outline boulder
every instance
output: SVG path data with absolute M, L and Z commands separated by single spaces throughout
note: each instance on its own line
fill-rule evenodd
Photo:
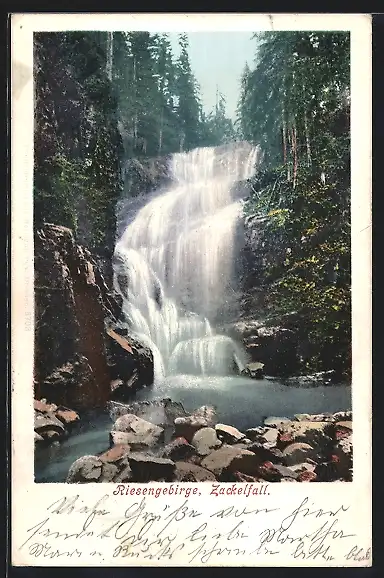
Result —
M 65 425 L 71 425 L 80 419 L 79 414 L 76 412 L 67 408 L 65 408 L 59 407 L 55 413 L 55 416 Z
M 114 479 L 119 473 L 119 469 L 116 464 L 115 464 L 108 462 L 104 462 L 102 465 L 102 470 L 101 475 L 98 481 L 102 483 L 106 483 L 114 481 Z
M 271 447 L 264 443 L 253 442 L 243 447 L 250 451 L 254 452 L 262 462 L 266 461 L 270 461 L 273 463 L 283 463 L 283 455 L 282 451 L 275 447 Z
M 261 434 L 256 436 L 256 434 L 254 437 L 255 441 L 256 441 L 263 444 L 269 444 L 268 448 L 269 447 L 272 447 L 276 445 L 279 436 L 279 432 L 276 428 L 270 427 L 272 428 L 265 428 L 265 431 Z
M 255 441 L 260 436 L 268 430 L 269 428 L 263 426 L 259 426 L 254 428 L 250 428 L 245 431 L 246 436 L 253 441 Z
M 312 446 L 306 443 L 292 443 L 285 448 L 282 453 L 284 463 L 288 466 L 297 464 L 302 463 L 305 459 L 310 458 L 317 454 Z
M 201 466 L 214 473 L 215 476 L 222 481 L 228 481 L 228 474 L 238 471 L 251 475 L 257 475 L 260 461 L 256 454 L 248 450 L 234 446 L 223 445 L 222 447 L 214 451 L 203 459 L 201 463 Z
M 196 454 L 196 449 L 193 445 L 189 444 L 185 438 L 181 437 L 175 439 L 166 445 L 160 457 L 168 458 L 175 461 L 180 460 L 188 460 L 192 456 Z
M 258 362 L 254 362 L 252 363 L 248 363 L 242 371 L 241 374 L 244 375 L 248 376 L 255 379 L 260 379 L 263 377 L 264 373 L 263 369 L 264 367 L 264 363 Z
M 142 449 L 156 445 L 163 439 L 164 429 L 132 414 L 127 414 L 118 418 L 115 423 L 112 430 L 111 435 L 114 443 L 122 443 L 129 446 L 134 450 Z M 120 432 L 126 434 L 123 436 L 117 436 L 112 432 Z M 117 438 L 122 441 L 117 442 Z
M 95 456 L 90 455 L 86 455 L 76 460 L 70 467 L 66 481 L 68 483 L 83 483 L 98 482 L 98 481 L 102 474 L 102 461 Z
M 233 444 L 242 441 L 246 437 L 244 433 L 241 432 L 235 427 L 219 423 L 215 427 L 216 433 L 222 441 L 229 444 Z
M 58 409 L 57 405 L 48 403 L 46 399 L 42 399 L 40 400 L 34 399 L 33 406 L 34 404 L 34 410 L 35 410 L 41 413 L 53 413 Z
M 215 449 L 219 448 L 223 443 L 218 439 L 217 434 L 217 430 L 207 427 L 205 427 L 198 430 L 194 435 L 191 441 L 191 443 L 196 449 L 197 454 L 201 456 L 205 456 L 211 453 Z
M 333 423 L 327 422 L 303 421 L 298 422 L 294 421 L 292 422 L 283 424 L 280 428 L 280 433 L 279 440 L 284 441 L 284 435 L 288 441 L 299 442 L 303 442 L 324 447 L 330 444 L 332 438 L 334 433 L 334 427 Z
M 337 440 L 339 440 L 343 438 L 348 438 L 352 432 L 352 422 L 350 421 L 341 421 L 336 423 L 335 428 L 335 436 Z
M 260 326 L 249 332 L 248 330 L 249 335 L 243 337 L 243 342 L 253 362 L 263 363 L 262 371 L 270 375 L 282 376 L 291 375 L 300 367 L 298 352 L 298 340 L 297 335 L 293 330 L 278 326 L 271 327 L 265 326 Z
M 340 411 L 335 413 L 334 412 L 333 417 L 335 422 L 344 421 L 352 421 L 352 411 Z
M 130 451 L 130 446 L 125 444 L 119 444 L 112 447 L 105 452 L 97 456 L 100 461 L 107 463 L 114 463 L 123 461 L 127 456 Z
M 333 448 L 331 460 L 334 465 L 337 472 L 338 476 L 344 480 L 350 481 L 352 478 L 353 452 L 352 437 L 351 433 L 347 436 L 343 437 L 337 441 L 334 448 Z
M 210 471 L 198 465 L 191 463 L 178 461 L 176 463 L 175 474 L 175 480 L 182 482 L 189 482 L 196 483 L 209 481 L 212 482 L 216 481 L 215 475 Z
M 62 422 L 56 418 L 54 414 L 42 414 L 35 411 L 34 422 L 34 430 L 43 437 L 45 437 L 48 431 L 54 432 L 60 436 L 66 435 L 66 431 L 64 426 Z
M 132 481 L 138 482 L 161 481 L 172 481 L 175 469 L 175 462 L 169 459 L 161 458 L 142 453 L 131 453 L 128 457 L 130 467 L 132 471 Z
M 290 424 L 291 422 L 292 421 L 288 418 L 284 417 L 279 417 L 271 416 L 273 417 L 268 417 L 264 420 L 264 424 L 266 427 L 279 428 L 285 424 Z
M 334 415 L 330 413 L 325 413 L 321 414 L 295 414 L 294 417 L 296 421 L 305 422 L 311 421 L 316 422 L 334 422 Z
M 174 420 L 174 437 L 184 437 L 189 442 L 191 441 L 195 433 L 200 429 L 204 427 L 214 427 L 217 422 L 216 413 L 214 408 L 209 406 L 203 406 L 195 411 L 192 415 L 184 417 L 179 417 Z
M 108 404 L 109 411 L 112 419 L 115 420 L 119 417 L 126 414 L 133 414 L 152 423 L 165 429 L 169 428 L 173 428 L 175 419 L 179 417 L 185 417 L 188 415 L 181 403 L 172 401 L 170 398 L 163 398 L 149 401 L 138 401 L 127 403 L 123 403 L 112 400 Z
M 127 465 L 123 467 L 123 468 L 117 475 L 114 479 L 114 483 L 120 483 L 132 481 L 132 471 L 129 465 Z
M 34 442 L 40 442 L 44 441 L 44 438 L 39 434 L 35 431 L 34 434 Z
M 317 474 L 313 471 L 309 470 L 306 470 L 302 471 L 298 474 L 297 481 L 302 482 L 313 482 L 317 481 Z
M 282 481 L 282 479 L 289 478 L 296 480 L 298 476 L 296 472 L 289 468 L 279 464 L 275 464 L 269 461 L 266 461 L 259 466 L 259 474 L 264 480 L 274 482 L 278 481 Z

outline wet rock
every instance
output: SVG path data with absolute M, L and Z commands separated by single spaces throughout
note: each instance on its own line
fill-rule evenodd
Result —
M 335 426 L 335 436 L 337 440 L 343 439 L 344 438 L 348 438 L 352 432 L 352 422 L 350 421 L 339 421 Z
M 97 456 L 100 461 L 105 462 L 111 463 L 120 462 L 127 456 L 130 451 L 130 446 L 125 444 L 118 444 L 120 445 L 115 445 L 111 448 L 105 452 Z
M 233 472 L 234 480 L 240 482 L 244 483 L 251 482 L 251 483 L 256 482 L 256 483 L 261 481 L 260 477 L 251 476 L 238 471 L 234 471 L 236 472 Z
M 269 417 L 264 420 L 264 424 L 266 427 L 275 428 L 279 428 L 285 424 L 291 424 L 291 420 L 289 418 L 283 417 L 278 417 L 272 416 L 274 417 Z
M 134 450 L 154 446 L 162 440 L 164 432 L 163 428 L 155 425 L 132 414 L 127 414 L 118 418 L 115 423 L 112 430 L 111 435 L 114 443 L 123 443 L 130 446 Z M 121 432 L 127 435 L 124 436 L 117 436 L 112 433 L 114 432 Z M 117 442 L 117 438 L 122 441 Z
M 40 442 L 44 441 L 44 438 L 39 434 L 35 431 L 34 434 L 34 441 L 36 442 Z
M 182 460 L 188 460 L 192 456 L 196 454 L 196 449 L 193 445 L 189 444 L 185 438 L 180 437 L 173 440 L 173 441 L 166 445 L 160 457 L 168 458 L 175 461 Z
M 191 441 L 195 433 L 200 429 L 204 427 L 214 427 L 217 421 L 215 409 L 209 406 L 203 406 L 189 416 L 176 418 L 174 422 L 174 433 L 175 437 L 184 437 L 189 442 Z
M 263 377 L 264 373 L 263 369 L 264 367 L 264 363 L 259 362 L 255 362 L 251 363 L 248 363 L 240 374 L 248 376 L 255 379 L 260 379 Z
M 295 414 L 294 416 L 296 421 L 303 422 L 313 421 L 314 422 L 334 422 L 334 415 L 330 413 L 325 413 L 321 414 Z
M 260 443 L 256 442 L 252 442 L 252 443 L 244 447 L 247 449 L 255 453 L 263 463 L 265 461 L 270 461 L 274 463 L 283 463 L 283 455 L 282 451 L 277 448 L 273 447 L 269 447 L 265 444 Z
M 324 384 L 328 384 L 332 383 L 335 379 L 336 375 L 335 371 L 331 370 L 330 371 L 318 372 L 313 374 L 307 375 L 301 375 L 293 377 L 290 377 L 286 380 L 288 385 L 301 386 L 307 387 L 315 385 L 320 383 Z
M 113 381 L 121 380 L 124 385 L 120 385 L 113 390 L 113 399 L 122 400 L 122 401 L 130 396 L 132 392 L 142 387 L 151 385 L 153 382 L 154 374 L 153 355 L 151 349 L 139 341 L 127 335 L 121 335 L 120 327 L 112 325 L 106 328 L 106 342 L 109 371 Z
M 241 441 L 246 437 L 244 433 L 241 432 L 235 427 L 219 423 L 215 427 L 216 433 L 222 441 L 229 444 L 233 444 L 237 443 Z
M 58 409 L 57 405 L 48 403 L 46 399 L 42 399 L 40 400 L 34 399 L 34 410 L 35 410 L 41 413 L 53 413 Z
M 313 463 L 307 462 L 302 462 L 304 463 L 294 464 L 290 466 L 291 469 L 299 474 L 307 471 L 314 472 L 315 469 L 317 465 L 314 461 Z
M 117 475 L 113 480 L 115 483 L 119 483 L 132 481 L 132 471 L 129 465 L 126 465 Z
M 195 483 L 210 481 L 216 481 L 215 475 L 210 471 L 198 465 L 192 463 L 188 463 L 180 461 L 176 463 L 175 474 L 175 480 L 182 482 L 190 482 Z
M 341 412 L 336 412 L 333 416 L 335 422 L 344 421 L 352 421 L 352 411 L 339 411 Z
M 219 448 L 223 443 L 218 439 L 216 430 L 212 428 L 206 427 L 198 430 L 194 435 L 191 441 L 192 446 L 196 448 L 197 453 L 201 456 L 205 456 L 211 453 L 215 449 Z
M 95 456 L 88 455 L 80 458 L 75 461 L 71 466 L 69 470 L 66 482 L 69 483 L 82 483 L 97 482 L 101 476 L 102 472 L 102 462 Z
M 313 482 L 317 481 L 317 474 L 313 471 L 308 470 L 304 470 L 298 474 L 297 480 L 300 482 Z
M 172 401 L 170 398 L 165 398 L 148 401 L 143 401 L 127 403 L 122 403 L 114 401 L 109 401 L 108 406 L 113 421 L 126 414 L 132 414 L 164 429 L 173 428 L 175 419 L 179 417 L 185 417 L 188 415 L 181 403 Z
M 130 467 L 132 471 L 132 480 L 138 482 L 144 482 L 161 480 L 170 481 L 172 480 L 175 469 L 175 462 L 169 459 L 161 458 L 142 453 L 131 453 L 128 457 Z
M 118 475 L 119 471 L 119 469 L 115 464 L 108 462 L 104 462 L 102 465 L 102 472 L 99 481 L 105 483 L 114 481 L 114 478 Z
M 253 441 L 256 441 L 259 437 L 260 436 L 266 432 L 269 428 L 261 426 L 259 426 L 254 428 L 250 428 L 245 431 L 246 436 Z
M 259 470 L 261 477 L 267 481 L 280 481 L 284 478 L 291 478 L 295 480 L 297 479 L 298 475 L 295 471 L 285 466 L 278 464 L 272 463 L 271 461 L 267 461 L 260 465 Z
M 338 440 L 332 452 L 332 456 L 331 460 L 335 467 L 338 476 L 343 479 L 348 481 L 352 479 L 353 451 L 352 436 L 351 432 L 349 435 Z
M 256 454 L 248 450 L 234 446 L 229 446 L 225 445 L 210 454 L 201 461 L 201 466 L 213 472 L 217 478 L 222 481 L 226 481 L 227 474 L 237 471 L 251 475 L 257 475 L 260 461 Z
M 56 418 L 53 414 L 41 414 L 35 411 L 34 424 L 34 428 L 35 432 L 45 437 L 46 432 L 51 431 L 55 432 L 59 435 L 65 435 L 66 431 L 64 426 L 62 422 Z
M 288 466 L 298 464 L 303 462 L 307 457 L 312 458 L 316 452 L 312 446 L 306 443 L 292 443 L 286 447 L 283 451 L 283 457 L 284 463 Z
M 327 422 L 302 421 L 300 422 L 292 422 L 283 424 L 280 428 L 280 433 L 279 440 L 284 441 L 284 434 L 290 440 L 294 442 L 303 442 L 324 447 L 330 444 L 334 429 L 334 424 Z
M 256 441 L 263 444 L 269 444 L 269 447 L 272 447 L 276 445 L 279 436 L 279 432 L 276 428 L 270 427 L 272 428 L 266 428 L 266 430 L 263 434 L 256 436 L 255 437 L 255 441 Z
M 65 425 L 71 425 L 80 419 L 79 414 L 76 412 L 72 410 L 65 408 L 58 408 L 55 414 L 56 417 Z

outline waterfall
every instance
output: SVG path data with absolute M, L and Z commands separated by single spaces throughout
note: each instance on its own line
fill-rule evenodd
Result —
M 155 382 L 170 374 L 185 373 L 208 375 L 233 373 L 234 365 L 241 370 L 245 361 L 243 350 L 230 337 L 216 334 L 214 326 L 233 293 L 236 229 L 242 209 L 242 199 L 236 184 L 254 175 L 259 150 L 245 142 L 219 147 L 198 148 L 186 153 L 176 153 L 171 157 L 170 168 L 173 184 L 166 190 L 157 191 L 136 213 L 126 227 L 115 247 L 114 288 L 123 298 L 123 313 L 130 332 L 153 350 L 155 365 Z

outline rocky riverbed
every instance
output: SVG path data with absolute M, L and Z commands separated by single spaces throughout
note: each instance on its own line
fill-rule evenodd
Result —
M 352 481 L 352 411 L 316 415 L 298 414 L 292 420 L 285 417 L 267 417 L 263 425 L 241 431 L 229 424 L 220 423 L 214 407 L 203 406 L 188 414 L 182 405 L 167 398 L 144 402 L 135 402 L 128 405 L 112 402 L 108 405 L 114 420 L 103 452 L 96 455 L 85 455 L 76 460 L 70 468 L 67 477 L 67 483 L 144 482 L 158 481 L 169 482 L 174 481 L 197 482 L 210 481 L 233 482 L 313 482 Z M 38 432 L 43 438 L 43 429 Z

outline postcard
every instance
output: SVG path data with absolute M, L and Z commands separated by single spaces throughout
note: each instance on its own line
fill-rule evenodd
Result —
M 12 564 L 16 566 L 372 566 L 371 503 L 371 17 L 363 14 L 35 14 L 12 14 L 11 216 L 12 220 L 11 297 Z

